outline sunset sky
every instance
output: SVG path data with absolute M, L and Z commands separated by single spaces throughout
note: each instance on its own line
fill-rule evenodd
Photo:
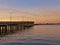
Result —
M 60 21 L 60 0 L 0 0 L 0 21 L 10 21 L 10 13 L 12 16 L 12 21 L 23 21 L 21 20 L 26 21 L 35 21 L 35 23 L 59 23 Z

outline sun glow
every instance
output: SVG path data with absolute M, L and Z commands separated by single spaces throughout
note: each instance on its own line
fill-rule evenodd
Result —
M 30 12 L 32 11 L 28 11 L 28 13 L 26 9 L 25 11 L 23 10 L 11 9 L 0 9 L 0 21 L 10 21 L 10 15 L 11 15 L 11 19 L 12 17 L 11 21 L 34 21 L 36 23 L 42 23 L 55 22 L 53 23 L 58 22 L 60 22 L 60 10 L 58 9 L 53 9 L 55 10 L 49 9 L 51 10 L 47 9 L 49 10 L 45 9 L 41 9 L 40 11 L 40 9 L 36 11 Z M 12 14 L 10 14 L 11 12 Z

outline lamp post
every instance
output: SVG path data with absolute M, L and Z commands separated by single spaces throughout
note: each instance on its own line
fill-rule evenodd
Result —
M 12 12 L 10 12 L 10 21 L 12 21 Z

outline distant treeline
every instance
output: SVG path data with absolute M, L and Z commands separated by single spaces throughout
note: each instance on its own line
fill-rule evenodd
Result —
M 60 23 L 43 23 L 45 24 L 39 23 L 41 24 L 34 24 L 37 25 L 60 25 Z

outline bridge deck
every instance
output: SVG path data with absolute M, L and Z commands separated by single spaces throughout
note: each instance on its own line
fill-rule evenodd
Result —
M 10 22 L 6 21 L 4 22 L 0 22 L 0 24 L 18 24 L 22 23 L 20 24 L 27 23 L 35 23 L 32 21 L 18 21 L 14 22 L 16 21 L 12 21 Z

